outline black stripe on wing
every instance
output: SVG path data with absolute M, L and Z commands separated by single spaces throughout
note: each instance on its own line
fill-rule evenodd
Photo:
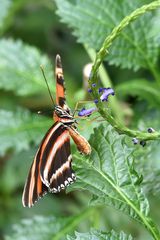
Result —
M 53 192 L 57 192 L 63 189 L 75 180 L 75 176 L 72 169 L 71 165 L 71 161 L 70 140 L 69 133 L 65 126 L 60 122 L 56 122 L 48 131 L 43 139 L 34 159 L 27 178 L 24 189 L 22 199 L 23 206 L 33 207 L 34 203 L 36 202 L 49 191 Z
M 73 172 L 71 164 L 72 160 L 72 157 L 70 149 L 70 139 L 68 139 L 58 150 L 56 153 L 54 160 L 52 163 L 48 176 L 50 180 L 49 190 L 52 192 L 57 192 L 63 189 L 74 181 L 75 179 L 74 170 Z M 54 163 L 55 161 L 55 165 Z
M 43 150 L 42 157 L 42 161 L 40 169 L 41 178 L 44 184 L 48 187 L 51 192 L 57 192 L 64 188 L 75 180 L 75 176 L 71 166 L 71 161 L 70 138 L 69 133 L 66 127 L 62 124 L 61 124 L 52 135 L 49 140 L 47 144 Z
M 41 153 L 45 143 L 47 146 L 47 140 L 51 140 L 50 139 L 55 131 L 58 137 L 59 133 L 59 130 L 57 133 L 56 131 L 59 127 L 62 124 L 57 122 L 48 130 L 48 131 L 44 137 L 38 150 L 36 154 L 29 172 L 25 185 L 23 192 L 22 200 L 23 206 L 27 206 L 29 207 L 33 206 L 36 201 L 37 201 L 48 192 L 48 187 L 42 182 L 40 174 L 41 158 Z

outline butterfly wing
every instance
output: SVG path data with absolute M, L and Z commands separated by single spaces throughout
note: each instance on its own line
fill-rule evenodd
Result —
M 24 207 L 28 206 L 29 207 L 33 206 L 36 201 L 43 196 L 48 192 L 48 188 L 45 186 L 41 180 L 40 173 L 39 168 L 40 170 L 40 147 L 37 152 L 31 167 L 25 184 L 22 198 L 22 202 Z
M 50 192 L 59 192 L 59 191 L 67 186 L 75 180 L 75 176 L 71 166 L 72 156 L 71 157 L 70 142 L 70 136 L 67 128 L 60 122 L 56 124 L 56 130 L 55 128 L 53 133 L 46 138 L 41 151 L 41 161 L 40 172 L 41 178 L 43 182 L 48 188 Z
M 75 177 L 71 165 L 72 158 L 70 148 L 70 139 L 69 132 L 61 122 L 56 122 L 48 131 L 43 139 L 39 148 L 37 152 L 33 162 L 27 178 L 23 193 L 22 201 L 23 205 L 29 207 L 33 206 L 36 201 L 41 197 L 45 195 L 49 191 L 54 192 L 58 192 L 67 186 L 74 181 Z
M 60 56 L 58 54 L 56 57 L 55 66 L 55 70 L 56 86 L 56 104 L 61 107 L 65 110 L 69 112 L 67 113 L 70 113 L 70 110 L 66 103 L 65 92 L 65 85 L 64 87 L 65 83 L 64 78 L 62 65 Z

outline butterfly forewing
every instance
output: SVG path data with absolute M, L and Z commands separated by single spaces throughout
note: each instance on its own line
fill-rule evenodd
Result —
M 34 204 L 37 200 L 48 192 L 48 188 L 45 186 L 41 180 L 39 168 L 40 166 L 40 150 L 39 148 L 35 157 L 29 172 L 28 177 L 26 181 L 23 193 L 22 200 L 23 206 L 27 206 L 30 207 L 34 205 Z
M 56 85 L 56 104 L 61 107 L 65 110 L 68 110 L 69 112 L 69 108 L 66 104 L 65 92 L 65 88 L 64 84 L 65 86 L 63 71 L 61 60 L 60 56 L 58 55 L 57 54 L 56 59 L 55 71 Z

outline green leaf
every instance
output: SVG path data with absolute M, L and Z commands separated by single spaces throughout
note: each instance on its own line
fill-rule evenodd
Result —
M 11 240 L 9 239 L 16 240 L 22 240 L 20 239 L 26 240 L 30 239 L 31 240 L 36 240 L 34 239 L 43 240 L 49 240 L 53 239 L 56 240 L 63 239 L 64 236 L 68 233 L 72 232 L 79 223 L 85 219 L 89 219 L 88 218 L 93 212 L 93 208 L 89 208 L 82 211 L 78 214 L 71 217 L 62 218 L 50 217 L 45 217 L 37 216 L 32 219 L 24 220 L 22 220 L 21 224 L 14 225 L 13 228 L 13 233 L 9 235 L 11 236 L 6 236 L 5 240 Z
M 5 19 L 8 13 L 10 7 L 12 3 L 11 0 L 1 0 L 0 7 L 1 7 L 0 16 L 0 32 L 3 26 L 4 23 L 5 25 Z
M 67 236 L 67 240 L 100 240 L 98 239 L 105 240 L 131 240 L 133 239 L 130 234 L 128 237 L 125 233 L 122 232 L 118 233 L 117 233 L 113 230 L 109 232 L 106 233 L 104 232 L 93 229 L 91 229 L 91 231 L 87 233 L 81 233 L 75 232 L 75 237 Z
M 137 145 L 134 154 L 136 158 L 136 160 L 135 164 L 137 169 L 139 170 L 140 174 L 143 174 L 144 178 L 142 183 L 145 194 L 150 197 L 155 196 L 159 198 L 160 194 L 160 166 L 159 162 L 160 150 L 160 141 L 159 140 L 155 141 L 147 142 L 147 144 L 145 148 L 139 147 Z M 143 119 L 141 119 L 138 123 L 138 128 L 142 131 L 147 131 L 148 128 L 151 127 L 156 130 L 160 128 L 160 120 L 159 122 L 160 117 L 160 113 L 158 110 L 156 111 L 152 109 L 145 114 L 143 114 Z
M 33 160 L 37 149 L 34 148 L 29 150 L 14 154 L 11 158 L 6 160 L 3 167 L 3 171 L 0 172 L 1 176 L 0 187 L 0 192 L 5 194 L 7 193 L 12 195 L 17 189 L 24 185 L 25 177 L 26 179 L 27 171 L 29 170 L 31 163 Z M 23 160 L 23 165 L 22 162 L 22 158 Z
M 143 99 L 147 100 L 150 104 L 151 106 L 155 106 L 159 108 L 160 104 L 160 97 L 159 90 L 157 84 L 150 82 L 144 79 L 134 79 L 117 85 L 116 88 L 116 93 L 120 96 L 129 96 L 127 95 L 137 96 L 141 99 Z
M 142 184 L 143 188 L 144 191 L 147 196 L 152 197 L 150 196 L 155 196 L 159 198 L 160 194 L 160 168 L 159 164 L 160 148 L 160 141 L 156 141 L 152 142 L 148 142 L 146 147 L 144 148 L 137 148 L 135 149 L 135 153 L 137 160 L 135 163 L 136 164 L 136 168 L 140 170 L 138 171 L 144 175 L 144 176 Z M 152 168 L 152 172 L 151 170 Z
M 40 143 L 40 140 L 51 125 L 52 121 L 47 118 L 35 115 L 24 109 L 17 109 L 17 111 L 14 111 L 0 110 L 0 140 L 1 144 L 0 145 L 0 155 L 2 155 L 9 149 L 13 149 L 17 152 L 19 152 L 22 150 L 26 150 L 30 148 L 30 144 L 34 142 L 35 144 Z
M 43 65 L 44 67 L 47 80 L 51 83 L 50 87 L 53 92 L 53 75 L 51 65 L 48 58 L 44 55 L 40 54 L 40 52 L 35 48 L 30 46 L 23 43 L 19 40 L 15 41 L 11 39 L 1 39 L 0 42 L 0 73 L 1 77 L 0 80 L 0 88 L 6 90 L 11 90 L 17 95 L 23 96 L 43 93 L 46 92 L 47 94 L 47 88 L 40 69 L 40 65 Z
M 139 0 L 131 1 L 126 0 L 120 1 L 111 1 L 113 0 L 105 1 L 101 0 L 97 2 L 90 0 L 76 0 L 74 5 L 68 1 L 64 0 L 56 0 L 58 10 L 57 12 L 63 22 L 67 23 L 73 30 L 73 34 L 77 37 L 79 42 L 86 44 L 90 47 L 97 50 L 101 47 L 102 43 L 106 37 L 111 32 L 114 27 L 118 25 L 123 18 L 128 15 L 134 10 L 144 4 L 150 2 L 146 0 L 141 1 Z M 144 15 L 134 22 L 129 25 L 126 30 L 121 33 L 119 38 L 116 39 L 110 50 L 110 53 L 108 59 L 109 63 L 124 68 L 133 68 L 135 71 L 141 67 L 148 68 L 152 69 L 158 58 L 159 48 L 158 38 L 159 32 L 157 36 L 157 24 L 155 21 L 155 12 L 153 13 L 148 13 Z
M 133 164 L 133 149 L 129 149 L 125 143 L 125 137 L 116 133 L 110 126 L 108 128 L 106 125 L 102 125 L 97 129 L 95 129 L 90 141 L 92 149 L 92 153 L 88 160 L 84 159 L 79 156 L 75 156 L 75 160 L 74 162 L 77 175 L 77 179 L 76 183 L 72 185 L 72 189 L 80 189 L 87 190 L 94 194 L 94 196 L 90 204 L 93 205 L 102 204 L 106 204 L 111 206 L 125 213 L 136 220 L 144 224 L 153 235 L 159 236 L 159 233 L 155 226 L 151 220 L 148 216 L 149 209 L 149 205 L 147 200 L 143 193 L 142 189 L 140 186 L 142 179 L 135 170 Z
M 51 240 L 53 236 L 54 236 L 58 233 L 63 230 L 63 229 L 67 224 L 70 220 L 70 218 L 60 218 L 58 219 L 54 217 L 45 217 L 37 216 L 32 219 L 30 219 L 22 220 L 21 223 L 13 226 L 13 232 L 10 236 L 6 236 L 5 239 L 6 240 L 22 240 L 20 239 L 27 240 L 36 240 L 34 239 L 41 240 Z

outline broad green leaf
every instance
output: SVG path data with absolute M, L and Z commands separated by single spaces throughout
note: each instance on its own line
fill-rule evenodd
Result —
M 133 79 L 135 80 L 130 80 L 126 82 L 119 84 L 116 87 L 116 92 L 120 97 L 123 96 L 129 96 L 127 95 L 137 96 L 141 99 L 143 99 L 147 100 L 150 104 L 152 106 L 160 107 L 160 99 L 159 88 L 157 85 L 157 84 L 150 82 L 144 79 Z
M 136 0 L 132 1 L 124 0 L 122 1 L 118 0 L 114 1 L 110 0 L 106 1 L 102 0 L 98 1 L 86 0 L 78 0 L 74 1 L 74 4 L 69 1 L 65 0 L 55 0 L 58 8 L 57 12 L 63 22 L 68 24 L 73 30 L 73 34 L 77 37 L 79 42 L 86 44 L 90 47 L 96 50 L 100 48 L 102 43 L 107 36 L 107 35 L 111 33 L 112 29 L 119 24 L 122 19 L 136 9 L 144 4 L 150 2 L 147 0 Z M 120 34 L 119 38 L 116 39 L 109 52 L 110 52 L 108 59 L 109 63 L 124 68 L 133 68 L 135 71 L 141 67 L 148 68 L 152 68 L 156 62 L 158 57 L 159 50 L 158 45 L 159 47 L 158 39 L 159 35 L 159 31 L 157 35 L 157 21 L 156 23 L 155 18 L 156 13 L 148 13 L 139 18 L 133 22 Z
M 118 233 L 117 233 L 113 230 L 109 232 L 104 232 L 93 229 L 91 229 L 91 231 L 87 233 L 81 233 L 75 232 L 75 237 L 68 236 L 67 239 L 68 240 L 100 240 L 98 239 L 105 240 L 131 240 L 133 239 L 130 234 L 128 237 L 125 233 L 122 232 Z
M 12 1 L 10 0 L 1 0 L 0 5 L 0 32 L 2 27 L 3 27 L 3 24 L 5 24 L 5 18 L 7 15 L 10 7 L 12 3 Z
M 40 65 L 44 66 L 46 77 L 51 83 L 50 87 L 53 92 L 54 79 L 53 81 L 53 75 L 50 62 L 47 56 L 43 55 L 34 47 L 25 44 L 19 40 L 15 41 L 11 39 L 0 39 L 0 76 L 1 74 L 0 81 L 0 88 L 6 90 L 11 90 L 17 95 L 23 96 L 43 93 L 46 92 L 47 94 L 47 88 L 40 69 Z
M 3 155 L 6 151 L 10 149 L 14 149 L 16 152 L 20 152 L 21 150 L 25 150 L 30 148 L 30 144 L 37 143 L 35 144 L 40 143 L 41 140 L 43 136 L 48 129 L 52 124 L 52 120 L 49 119 L 38 115 L 32 114 L 28 111 L 23 109 L 17 109 L 17 111 L 14 111 L 0 110 L 0 155 Z
M 134 168 L 133 163 L 134 162 L 133 155 L 133 149 L 129 149 L 125 142 L 125 137 L 116 133 L 110 126 L 108 127 L 105 125 L 101 125 L 100 127 L 94 130 L 94 134 L 91 136 L 90 141 L 92 149 L 91 155 L 88 159 L 84 159 L 78 155 L 75 156 L 74 162 L 75 166 L 75 170 L 77 174 L 77 179 L 76 183 L 72 185 L 72 189 L 80 189 L 87 190 L 94 194 L 94 196 L 90 203 L 92 205 L 102 204 L 106 204 L 111 206 L 125 213 L 136 220 L 144 224 L 151 231 L 149 232 L 155 231 L 159 237 L 158 231 L 148 216 L 149 209 L 149 205 L 147 200 L 140 185 L 142 181 L 142 177 L 138 175 Z
M 34 239 L 41 240 L 50 240 L 58 233 L 63 230 L 64 227 L 69 223 L 70 219 L 71 218 L 60 218 L 58 219 L 54 217 L 45 217 L 37 216 L 32 219 L 28 219 L 24 220 L 19 224 L 13 226 L 13 233 L 8 236 L 5 237 L 5 240 L 29 240 L 36 240 Z

